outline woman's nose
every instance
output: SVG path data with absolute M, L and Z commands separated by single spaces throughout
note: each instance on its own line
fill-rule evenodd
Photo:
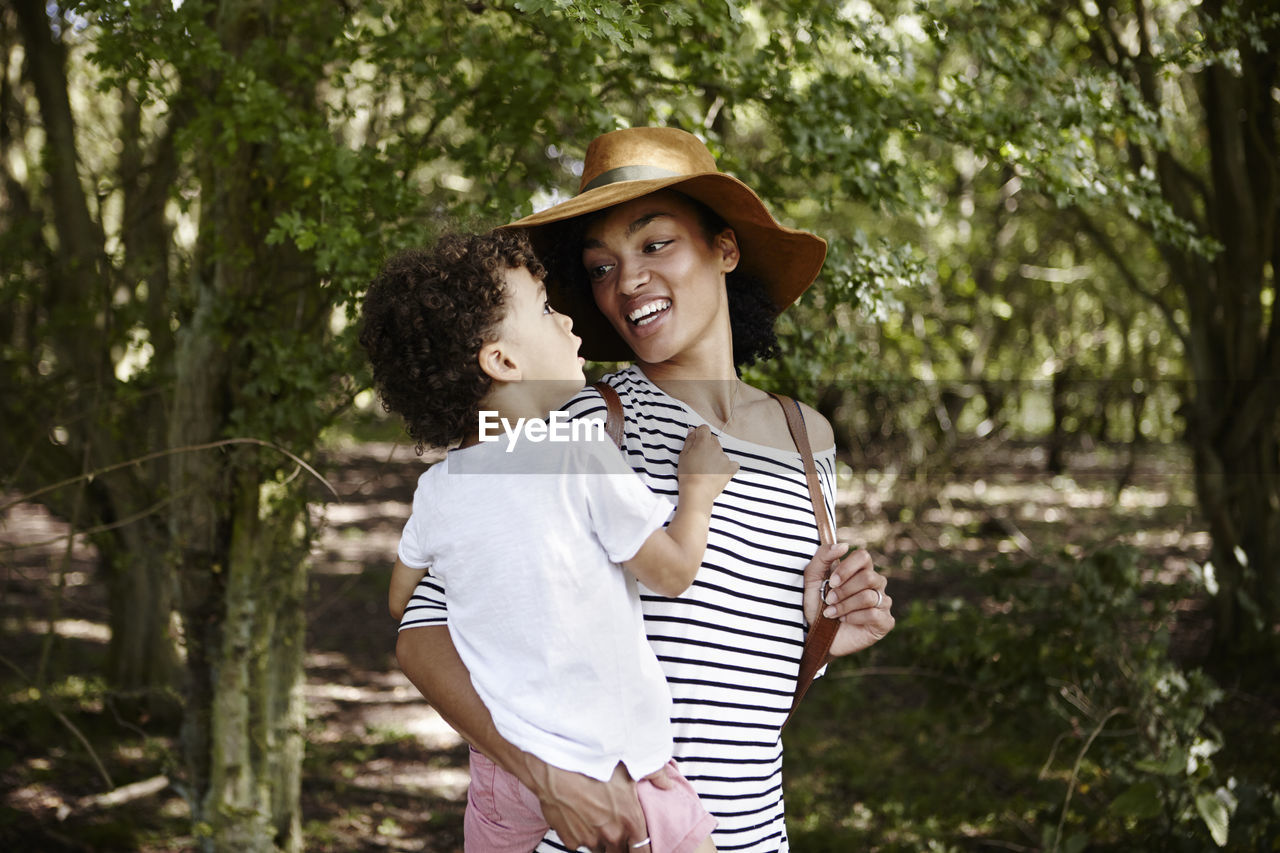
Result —
M 647 283 L 649 279 L 649 273 L 645 264 L 639 260 L 619 261 L 619 281 L 622 292 L 628 295 Z

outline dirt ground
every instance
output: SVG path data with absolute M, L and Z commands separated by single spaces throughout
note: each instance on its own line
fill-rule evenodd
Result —
M 405 445 L 365 444 L 335 448 L 320 468 L 343 499 L 316 508 L 323 529 L 310 575 L 305 693 L 310 711 L 303 794 L 303 819 L 309 851 L 461 851 L 461 818 L 467 782 L 465 745 L 423 701 L 394 664 L 395 626 L 386 611 L 386 581 L 422 461 Z M 191 849 L 188 810 L 179 790 L 176 728 L 171 722 L 138 720 L 122 715 L 94 677 L 107 643 L 105 586 L 97 575 L 93 551 L 77 542 L 68 549 L 65 526 L 38 507 L 22 504 L 0 515 L 0 575 L 3 579 L 0 726 L 0 847 L 10 850 L 63 851 L 138 850 L 153 853 Z M 1160 461 L 1137 471 L 1131 485 L 1117 496 L 1113 458 L 1080 453 L 1070 479 L 1045 477 L 1037 448 L 1012 451 L 997 464 L 982 458 L 962 478 L 926 487 L 927 501 L 902 498 L 921 491 L 890 471 L 874 471 L 841 479 L 839 538 L 872 547 L 890 575 L 897 607 L 937 594 L 912 573 L 910 554 L 921 549 L 969 550 L 975 553 L 1067 549 L 1111 535 L 1163 556 L 1165 572 L 1187 572 L 1207 550 L 1208 540 L 1194 516 L 1186 469 Z M 1184 637 L 1188 647 L 1198 644 L 1203 617 L 1189 602 Z M 31 686 L 43 661 L 54 688 L 39 694 Z

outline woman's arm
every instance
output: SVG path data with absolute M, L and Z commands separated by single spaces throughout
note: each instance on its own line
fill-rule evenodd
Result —
M 646 826 L 635 791 L 635 785 L 620 765 L 609 782 L 601 782 L 583 775 L 553 767 L 510 744 L 495 728 L 490 714 L 471 684 L 470 676 L 453 643 L 446 625 L 432 625 L 401 630 L 396 647 L 397 659 L 403 672 L 441 716 L 470 744 L 513 775 L 538 796 L 546 820 L 572 850 L 582 846 L 619 853 L 629 850 L 630 843 L 647 837 Z
M 416 587 L 428 572 L 424 569 L 414 569 L 404 564 L 402 560 L 397 558 L 392 574 L 389 586 L 389 609 L 392 616 L 397 621 L 401 619 Z
M 887 593 L 887 579 L 875 569 L 871 556 L 864 548 L 853 549 L 846 542 L 830 546 L 821 546 L 805 570 L 804 613 L 810 624 L 815 620 L 821 606 L 827 616 L 841 620 L 841 625 L 833 641 L 828 660 L 861 651 L 884 637 L 894 626 L 896 621 L 891 612 L 892 600 Z M 811 446 L 817 454 L 834 445 L 834 432 L 826 418 L 806 404 L 800 403 Z M 829 564 L 831 569 L 826 600 L 821 602 L 821 585 Z

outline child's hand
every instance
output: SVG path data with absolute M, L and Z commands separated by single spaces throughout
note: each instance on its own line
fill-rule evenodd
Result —
M 740 466 L 729 459 L 707 425 L 701 425 L 687 434 L 685 445 L 679 457 L 677 474 L 680 498 L 690 497 L 686 492 L 694 493 L 703 499 L 713 501 L 723 490 Z

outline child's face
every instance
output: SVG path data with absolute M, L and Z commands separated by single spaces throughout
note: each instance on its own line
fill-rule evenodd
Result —
M 506 291 L 506 313 L 501 326 L 500 337 L 520 367 L 521 379 L 536 382 L 541 386 L 533 389 L 540 399 L 548 402 L 547 411 L 557 408 L 585 385 L 583 369 L 584 359 L 577 355 L 582 340 L 572 333 L 572 320 L 568 315 L 557 313 L 550 307 L 544 283 L 531 275 L 527 268 L 507 269 L 504 279 Z

